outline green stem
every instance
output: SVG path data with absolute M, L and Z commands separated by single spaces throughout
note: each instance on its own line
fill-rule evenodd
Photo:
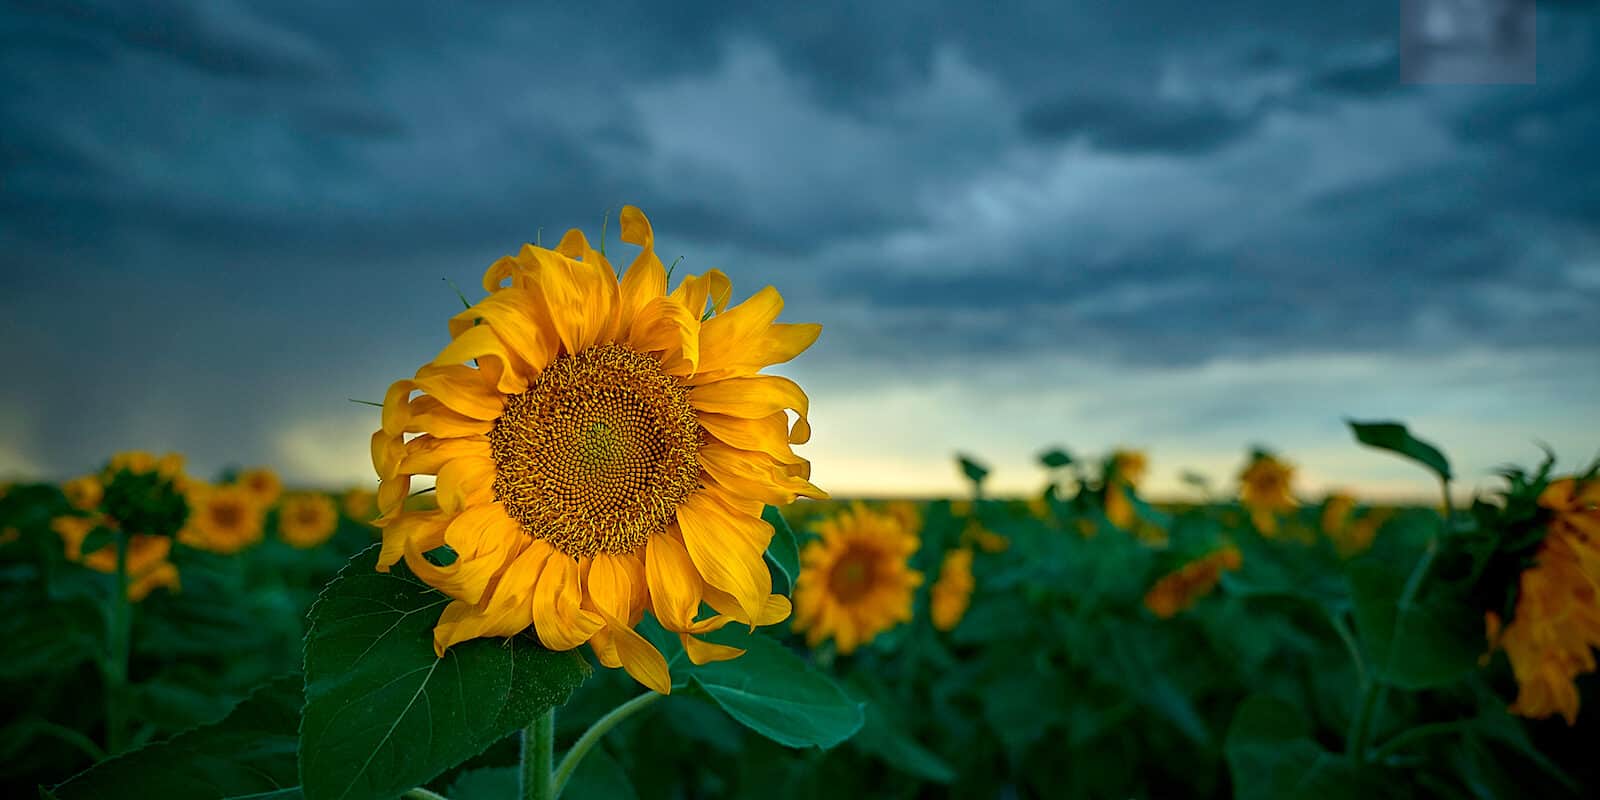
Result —
M 128 554 L 128 534 L 119 531 L 115 536 L 117 550 L 115 579 L 108 619 L 108 651 L 103 668 L 105 679 L 106 752 L 114 756 L 123 749 L 126 730 L 126 693 L 131 631 L 131 608 L 128 598 L 127 560 Z
M 1458 720 L 1447 722 L 1439 722 L 1422 725 L 1399 733 L 1373 751 L 1371 761 L 1381 762 L 1410 743 L 1435 736 L 1461 732 L 1470 729 L 1476 720 Z
M 552 779 L 554 736 L 554 708 L 539 715 L 522 733 L 522 748 L 521 757 L 523 797 L 527 800 L 553 800 L 556 795 Z
M 1411 607 L 1430 573 L 1443 537 L 1448 535 L 1452 529 L 1453 505 L 1448 480 L 1441 480 L 1444 513 L 1439 534 L 1432 536 L 1409 577 L 1397 602 L 1396 619 L 1401 619 Z M 1390 687 L 1382 680 L 1374 680 L 1366 689 L 1361 707 L 1353 723 L 1347 743 L 1347 754 L 1359 761 L 1368 761 L 1367 746 L 1376 727 Z
M 1338 613 L 1324 607 L 1328 621 L 1339 637 L 1351 658 L 1356 669 L 1360 686 L 1364 688 L 1368 686 L 1370 678 L 1356 638 L 1347 621 Z
M 629 717 L 647 708 L 665 696 L 651 691 L 636 697 L 615 708 L 589 727 L 563 758 L 555 773 L 554 784 L 554 797 L 558 797 L 573 773 L 586 755 L 595 746 L 605 734 Z

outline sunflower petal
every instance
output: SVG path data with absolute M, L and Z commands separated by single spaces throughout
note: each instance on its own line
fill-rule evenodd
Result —
M 581 608 L 583 596 L 578 564 L 573 558 L 556 552 L 548 559 L 539 575 L 532 597 L 534 624 L 536 635 L 547 648 L 560 651 L 573 649 L 590 639 L 604 623 L 598 615 Z
M 666 629 L 673 631 L 688 630 L 702 603 L 704 582 L 681 541 L 667 532 L 650 536 L 645 553 L 645 565 L 649 596 L 655 616 Z
M 732 595 L 749 620 L 758 617 L 771 588 L 771 576 L 762 557 L 766 545 L 752 546 L 755 541 L 769 542 L 773 533 L 771 526 L 758 516 L 753 517 L 738 513 L 707 492 L 692 493 L 678 508 L 677 517 L 690 558 L 708 585 Z

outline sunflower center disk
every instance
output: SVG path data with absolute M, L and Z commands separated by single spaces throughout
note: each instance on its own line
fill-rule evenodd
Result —
M 698 485 L 701 430 L 685 389 L 650 357 L 620 345 L 608 344 L 555 359 L 525 393 L 511 397 L 488 435 L 496 470 L 494 495 L 531 536 L 548 540 L 557 550 L 574 557 L 633 552 L 672 520 L 676 508 Z
M 829 573 L 829 583 L 830 593 L 842 603 L 851 603 L 866 595 L 875 581 L 873 554 L 856 549 L 851 549 L 842 554 Z

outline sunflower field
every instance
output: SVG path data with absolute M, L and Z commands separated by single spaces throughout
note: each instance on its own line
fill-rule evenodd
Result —
M 821 328 L 777 321 L 784 299 L 770 286 L 736 303 L 732 280 L 717 269 L 673 280 L 642 212 L 624 208 L 620 238 L 638 251 L 622 273 L 577 230 L 551 249 L 531 244 L 487 268 L 480 298 L 446 321 L 442 349 L 372 403 L 374 489 L 286 488 L 271 467 L 192 475 L 180 454 L 118 453 L 66 483 L 11 483 L 0 495 L 4 789 L 6 797 L 370 800 L 385 798 L 1237 797 L 1591 797 L 1600 792 L 1593 701 L 1600 630 L 1600 468 L 1553 475 L 1553 459 L 1503 470 L 1498 490 L 1460 502 L 1447 453 L 1395 422 L 1349 422 L 1353 446 L 1409 461 L 1438 480 L 1438 503 L 1386 507 L 1341 494 L 1311 499 L 1296 491 L 1292 454 L 1244 450 L 1236 480 L 1214 487 L 1195 477 L 1195 502 L 1157 502 L 1141 493 L 1148 455 L 1133 449 L 1090 455 L 1055 447 L 1039 454 L 1040 490 L 1028 497 L 990 497 L 980 455 L 954 458 L 971 494 L 932 500 L 834 498 L 795 449 L 810 439 L 809 397 L 795 381 L 762 371 L 801 355 Z

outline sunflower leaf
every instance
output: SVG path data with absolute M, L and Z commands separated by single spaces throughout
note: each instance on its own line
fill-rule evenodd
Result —
M 1453 683 L 1476 668 L 1477 658 L 1484 648 L 1483 630 L 1474 616 L 1461 612 L 1467 605 L 1454 588 L 1436 582 L 1405 607 L 1398 606 L 1408 576 L 1389 559 L 1370 554 L 1350 563 L 1349 572 L 1357 631 L 1378 679 L 1403 689 L 1416 690 L 1439 687 Z
M 301 699 L 301 677 L 289 676 L 273 680 L 253 693 L 218 722 L 192 729 L 169 739 L 105 760 L 53 789 L 51 796 L 63 800 L 79 798 L 160 798 L 170 800 L 244 796 L 276 797 L 280 792 L 290 792 L 297 782 L 295 749 Z
M 780 594 L 791 594 L 799 574 L 799 562 L 798 547 L 794 532 L 780 512 L 776 507 L 768 505 L 763 508 L 762 518 L 774 528 L 774 534 L 765 555 L 768 562 L 785 580 L 785 586 L 781 588 L 775 585 L 773 591 Z
M 1393 777 L 1382 780 L 1375 770 L 1361 770 L 1350 760 L 1325 750 L 1311 738 L 1311 726 L 1299 709 L 1264 694 L 1256 694 L 1249 697 L 1241 704 L 1228 731 L 1225 747 L 1226 760 L 1234 778 L 1236 800 L 1291 798 L 1378 797 L 1392 796 Z
M 846 694 L 831 678 L 809 665 L 778 642 L 764 636 L 738 633 L 730 627 L 706 638 L 747 650 L 742 656 L 732 660 L 705 664 L 694 669 L 689 681 L 738 722 L 779 744 L 796 748 L 814 746 L 828 749 L 850 738 L 861 728 L 864 719 L 862 706 Z
M 306 704 L 300 742 L 300 774 L 307 799 L 354 800 L 391 797 L 428 781 L 533 721 L 539 714 L 565 701 L 588 674 L 586 662 L 575 652 L 551 652 L 523 635 L 506 639 L 478 639 L 456 644 L 441 659 L 434 656 L 431 631 L 449 598 L 424 584 L 400 563 L 388 573 L 375 572 L 377 546 L 358 554 L 323 592 L 310 612 L 311 629 L 306 638 Z
M 1404 424 L 1396 422 L 1360 422 L 1353 420 L 1346 420 L 1359 443 L 1389 451 L 1410 459 L 1430 469 L 1447 482 L 1452 476 L 1447 457 L 1436 447 L 1411 435 Z

